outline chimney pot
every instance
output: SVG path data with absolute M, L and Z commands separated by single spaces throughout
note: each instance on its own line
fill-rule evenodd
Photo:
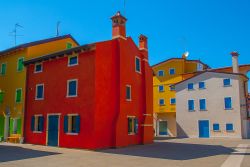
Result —
M 142 50 L 146 50 L 147 52 L 148 48 L 148 40 L 146 36 L 141 34 L 139 37 L 139 49 Z
M 120 11 L 118 11 L 112 18 L 111 16 L 112 24 L 112 39 L 121 38 L 119 37 L 123 38 L 126 38 L 126 23 L 127 19 L 125 17 L 121 15 Z
M 232 53 L 231 51 L 232 58 L 233 72 L 234 73 L 239 73 L 238 57 L 240 55 L 237 51 L 233 51 Z

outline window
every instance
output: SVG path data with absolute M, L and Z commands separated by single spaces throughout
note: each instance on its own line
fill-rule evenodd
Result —
M 176 99 L 175 98 L 171 98 L 170 100 L 170 104 L 173 105 L 177 104 L 176 103 Z
M 195 100 L 188 100 L 188 110 L 190 111 L 194 111 L 195 110 L 194 101 Z
M 79 82 L 75 79 L 73 80 L 68 80 L 67 83 L 67 97 L 76 97 L 77 95 L 77 86 L 78 88 L 77 82 Z
M 6 63 L 2 63 L 4 64 L 1 64 L 1 72 L 0 70 L 1 74 L 1 75 L 5 75 L 6 73 L 6 67 L 7 67 Z
M 228 110 L 232 109 L 232 98 L 230 97 L 225 97 L 224 100 L 225 105 L 225 109 Z
M 80 131 L 80 116 L 77 114 L 71 114 L 64 116 L 64 133 L 69 133 L 78 134 Z
M 36 95 L 35 99 L 37 100 L 41 100 L 44 99 L 44 84 L 40 84 L 36 85 Z
M 31 130 L 34 132 L 43 132 L 44 122 L 44 117 L 41 115 L 34 115 L 36 116 L 32 116 L 31 125 Z
M 131 85 L 126 85 L 126 99 L 127 101 L 131 101 L 132 100 L 131 95 Z
M 175 91 L 175 85 L 170 85 L 170 91 Z
M 220 131 L 220 127 L 218 123 L 214 123 L 213 126 L 213 131 Z
M 17 64 L 17 71 L 19 72 L 23 71 L 24 65 L 23 64 L 24 58 L 19 58 Z
M 234 128 L 232 123 L 227 123 L 226 126 L 226 131 L 230 131 L 228 132 L 233 131 L 234 131 Z
M 188 90 L 194 90 L 194 84 L 193 83 L 189 83 L 188 86 Z
M 164 86 L 163 85 L 159 85 L 158 88 L 159 92 L 164 92 Z
M 224 79 L 223 81 L 224 87 L 228 87 L 231 86 L 231 80 L 229 79 Z
M 205 86 L 205 82 L 199 82 L 199 89 L 205 89 L 206 87 Z
M 206 99 L 200 99 L 199 102 L 200 106 L 200 110 L 203 111 L 207 110 L 206 109 Z
M 22 99 L 22 89 L 20 88 L 18 89 L 16 89 L 16 93 L 15 100 L 16 103 L 20 103 Z
M 73 44 L 72 46 L 72 43 L 68 42 L 66 44 L 66 49 L 68 49 L 72 48 Z
M 165 76 L 165 72 L 163 70 L 159 70 L 158 72 L 158 76 L 162 77 Z
M 135 60 L 135 68 L 136 72 L 141 73 L 141 63 L 140 58 L 136 57 Z
M 202 71 L 203 69 L 203 64 L 199 63 L 197 63 L 197 71 Z
M 128 133 L 129 135 L 133 135 L 138 133 L 138 126 L 139 128 L 138 123 L 138 119 L 135 117 L 128 117 Z
M 163 99 L 159 99 L 159 105 L 161 106 L 165 105 L 165 100 Z
M 40 63 L 36 64 L 35 65 L 34 72 L 37 73 L 42 72 L 42 64 Z
M 172 75 L 176 74 L 175 73 L 175 68 L 170 68 L 169 70 L 169 74 Z
M 0 104 L 2 104 L 4 99 L 4 91 L 3 93 L 0 89 Z
M 68 66 L 73 66 L 78 65 L 78 56 L 72 56 L 68 57 Z

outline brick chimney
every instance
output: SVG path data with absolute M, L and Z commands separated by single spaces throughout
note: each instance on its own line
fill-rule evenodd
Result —
M 231 51 L 232 59 L 233 73 L 239 73 L 239 69 L 238 60 L 239 53 L 235 51 L 233 51 L 232 53 Z
M 121 38 L 126 38 L 126 23 L 127 19 L 124 16 L 123 17 L 119 11 L 111 18 L 112 22 L 112 39 Z
M 139 37 L 139 49 L 142 50 L 148 51 L 148 40 L 146 36 L 141 34 Z

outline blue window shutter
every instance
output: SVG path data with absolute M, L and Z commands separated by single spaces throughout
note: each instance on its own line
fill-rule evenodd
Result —
M 68 133 L 68 116 L 66 116 L 68 115 L 64 116 L 64 133 Z
M 80 118 L 79 114 L 76 118 L 76 133 L 79 133 L 80 131 Z
M 40 120 L 39 121 L 39 128 L 41 132 L 43 132 L 44 118 L 43 116 L 39 117 Z
M 32 116 L 31 121 L 31 131 L 34 131 L 35 121 L 35 116 Z
M 136 133 L 137 135 L 138 131 L 138 127 L 139 127 L 138 123 L 138 119 L 136 119 L 138 118 L 134 119 L 134 133 Z

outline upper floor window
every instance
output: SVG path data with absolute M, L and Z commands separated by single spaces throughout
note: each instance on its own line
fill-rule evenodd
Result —
M 0 71 L 1 75 L 5 75 L 6 74 L 6 70 L 7 66 L 6 63 L 2 63 L 1 66 L 1 67 Z
M 164 92 L 164 85 L 159 85 L 158 88 L 159 92 Z
M 44 84 L 40 84 L 36 85 L 36 95 L 35 99 L 37 100 L 41 100 L 44 99 Z
M 203 64 L 199 63 L 197 63 L 197 71 L 203 71 Z
M 172 75 L 176 74 L 175 73 L 175 68 L 170 68 L 169 70 L 169 74 Z
M 188 86 L 188 90 L 194 90 L 194 84 L 193 83 L 189 83 Z
M 25 58 L 19 58 L 17 64 L 17 70 L 18 72 L 23 71 L 24 67 L 23 63 L 24 59 Z
M 199 89 L 205 89 L 206 88 L 205 83 L 206 82 L 199 82 Z
M 234 131 L 234 128 L 232 123 L 227 123 L 226 126 L 226 131 L 230 131 L 228 132 L 233 131 Z
M 158 76 L 162 77 L 165 76 L 165 71 L 161 70 L 158 71 Z
M 175 85 L 170 85 L 170 91 L 175 91 Z
M 195 100 L 188 100 L 188 110 L 190 111 L 194 111 L 195 110 L 194 101 Z
M 76 97 L 77 95 L 78 80 L 76 79 L 72 79 L 74 80 L 68 80 L 67 83 L 67 97 Z
M 69 56 L 68 59 L 68 66 L 73 66 L 78 65 L 78 56 L 74 55 L 75 56 Z
M 35 63 L 34 73 L 37 73 L 42 72 L 42 63 L 37 63 L 36 65 Z
M 159 99 L 159 105 L 161 106 L 165 105 L 165 99 Z
M 3 93 L 0 89 L 0 104 L 2 104 L 4 99 L 4 91 Z
M 128 117 L 128 134 L 131 135 L 139 133 L 138 132 L 138 127 L 139 127 L 138 123 L 138 119 L 135 117 Z
M 64 133 L 74 133 L 78 134 L 80 131 L 80 116 L 76 114 L 71 114 L 64 116 Z
M 22 99 L 22 90 L 23 89 L 20 88 L 16 89 L 15 100 L 16 103 L 20 103 Z
M 34 132 L 43 132 L 44 122 L 44 117 L 41 115 L 34 115 L 36 116 L 32 116 L 31 125 L 31 130 Z
M 231 80 L 229 79 L 224 79 L 223 81 L 224 87 L 232 86 L 231 85 Z
M 72 48 L 73 44 L 72 46 L 72 43 L 68 42 L 66 44 L 66 49 L 68 49 Z
M 177 104 L 176 103 L 176 99 L 175 98 L 171 98 L 170 100 L 170 104 L 173 105 Z
M 203 111 L 207 110 L 206 109 L 206 99 L 200 99 L 199 102 L 200 106 L 200 110 Z
M 135 68 L 136 72 L 141 73 L 141 62 L 140 58 L 136 57 L 135 58 Z
M 131 93 L 131 85 L 126 85 L 126 99 L 127 101 L 131 101 L 132 100 Z
M 224 105 L 226 110 L 228 110 L 232 109 L 232 98 L 230 97 L 225 97 L 224 100 Z
M 214 123 L 213 126 L 213 131 L 220 131 L 220 125 L 218 123 Z

